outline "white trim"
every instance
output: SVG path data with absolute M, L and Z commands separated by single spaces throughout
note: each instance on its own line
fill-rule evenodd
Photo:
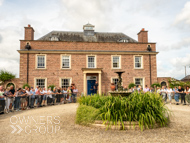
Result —
M 134 84 L 137 85 L 135 83 L 135 79 L 139 78 L 143 79 L 143 87 L 142 87 L 144 90 L 145 86 L 145 77 L 133 77 Z
M 35 77 L 34 80 L 34 90 L 36 87 L 36 80 L 39 79 L 45 79 L 45 87 L 47 90 L 47 78 L 45 77 Z
M 63 87 L 62 86 L 61 80 L 64 79 L 70 79 L 70 85 L 68 86 L 71 86 L 72 81 L 72 77 L 60 77 L 59 80 L 59 87 Z
M 134 69 L 144 69 L 144 66 L 143 55 L 134 55 L 133 57 Z M 135 67 L 135 57 L 141 57 L 141 61 L 142 63 L 140 68 Z
M 47 59 L 47 54 L 36 54 L 35 57 L 35 69 L 43 70 L 48 68 L 46 68 L 47 66 L 47 61 L 46 63 Z M 37 67 L 38 63 L 38 56 L 45 56 L 45 68 L 39 68 Z
M 121 55 L 111 55 L 111 69 L 121 69 Z M 113 67 L 113 57 L 119 57 L 119 67 L 117 68 Z
M 90 56 L 94 56 L 95 58 L 94 62 L 95 60 L 95 67 L 93 68 L 97 68 L 97 55 L 90 54 L 92 55 L 86 55 L 86 67 L 90 69 L 88 66 L 88 57 Z
M 69 54 L 61 54 L 60 57 L 60 68 L 64 70 L 71 69 L 71 55 Z M 69 68 L 63 68 L 62 65 L 62 60 L 63 62 L 62 57 L 64 56 L 69 56 Z

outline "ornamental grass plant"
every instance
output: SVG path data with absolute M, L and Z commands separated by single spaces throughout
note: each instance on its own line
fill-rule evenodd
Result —
M 136 122 L 138 122 L 139 126 L 142 130 L 146 129 L 153 128 L 157 125 L 163 126 L 167 126 L 170 120 L 170 113 L 169 109 L 165 106 L 163 101 L 159 94 L 146 92 L 148 93 L 141 93 L 135 92 L 130 95 L 131 96 L 126 97 L 116 96 L 118 97 L 108 96 L 99 96 L 101 95 L 85 96 L 81 97 L 78 101 L 80 105 L 79 106 L 78 110 L 82 110 L 80 108 L 81 105 L 86 105 L 82 107 L 84 108 L 90 106 L 97 109 L 98 111 L 96 115 L 96 119 L 101 118 L 104 123 L 108 124 L 108 127 L 114 125 L 122 125 L 123 130 L 124 128 L 124 121 L 128 121 L 129 122 L 131 126 L 135 126 L 131 123 Z M 78 117 L 79 115 L 78 114 L 82 114 L 80 116 L 86 116 L 85 113 L 77 111 L 77 115 Z

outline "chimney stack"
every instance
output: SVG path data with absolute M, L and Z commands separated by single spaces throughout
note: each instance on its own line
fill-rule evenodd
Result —
M 24 40 L 34 40 L 34 32 L 35 32 L 33 28 L 32 28 L 30 24 L 28 24 L 28 27 L 24 27 L 25 29 L 25 36 Z
M 138 35 L 138 42 L 144 43 L 148 43 L 148 31 L 144 31 L 146 30 L 143 28 L 142 29 L 137 35 Z

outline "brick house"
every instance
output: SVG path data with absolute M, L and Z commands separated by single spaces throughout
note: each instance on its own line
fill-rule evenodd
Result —
M 85 94 L 90 94 L 94 92 L 93 87 L 96 80 L 99 82 L 98 93 L 105 93 L 109 91 L 111 82 L 117 83 L 117 75 L 114 71 L 126 71 L 122 75 L 122 85 L 127 86 L 132 82 L 143 87 L 146 85 L 150 86 L 150 84 L 157 82 L 157 71 L 156 56 L 159 52 L 156 52 L 156 43 L 152 43 L 148 42 L 148 32 L 143 29 L 138 33 L 138 41 L 137 41 L 122 33 L 111 33 L 95 32 L 94 25 L 87 24 L 83 26 L 83 32 L 61 31 L 53 31 L 34 41 L 34 29 L 29 25 L 25 29 L 25 35 L 24 40 L 20 40 L 20 50 L 17 51 L 20 53 L 20 86 L 28 82 L 29 85 L 35 87 L 38 85 L 42 87 L 47 87 L 53 84 L 57 87 L 68 87 L 71 83 L 75 83 L 79 91 Z

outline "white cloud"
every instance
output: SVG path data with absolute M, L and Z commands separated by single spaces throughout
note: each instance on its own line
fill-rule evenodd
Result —
M 4 0 L 0 0 L 0 6 L 2 6 Z
M 185 4 L 183 9 L 182 10 L 176 17 L 175 22 L 174 20 L 174 25 L 181 24 L 179 23 L 188 24 L 190 27 L 190 2 L 186 2 L 186 4 Z

